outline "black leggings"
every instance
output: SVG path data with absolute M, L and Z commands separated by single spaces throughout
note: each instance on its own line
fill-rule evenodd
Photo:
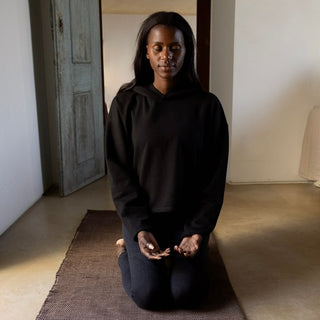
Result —
M 198 308 L 203 301 L 207 293 L 209 280 L 208 281 L 207 262 L 207 247 L 208 239 L 203 239 L 200 250 L 194 258 L 186 258 L 182 257 L 173 251 L 173 245 L 180 245 L 182 229 L 169 230 L 160 228 L 162 232 L 152 231 L 162 251 L 167 247 L 171 247 L 171 252 L 170 257 L 160 260 L 148 260 L 145 256 L 141 254 L 138 243 L 128 233 L 123 225 L 123 234 L 127 251 L 121 254 L 118 261 L 121 271 L 123 286 L 126 292 L 140 308 L 154 310 L 174 308 Z

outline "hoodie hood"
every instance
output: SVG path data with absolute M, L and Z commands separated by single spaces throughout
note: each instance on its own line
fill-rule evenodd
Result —
M 185 96 L 190 94 L 194 94 L 194 92 L 198 91 L 202 91 L 202 89 L 200 88 L 195 87 L 185 83 L 181 84 L 180 84 L 169 90 L 166 94 L 162 94 L 160 91 L 155 88 L 153 84 L 151 84 L 144 86 L 137 85 L 133 87 L 133 91 L 149 98 L 165 98 L 163 97 L 169 98 L 174 97 Z

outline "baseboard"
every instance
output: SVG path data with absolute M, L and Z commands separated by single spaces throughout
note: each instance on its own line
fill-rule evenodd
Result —
M 313 181 L 306 180 L 288 181 L 252 181 L 238 182 L 227 180 L 226 183 L 230 185 L 263 185 L 282 184 L 313 184 Z

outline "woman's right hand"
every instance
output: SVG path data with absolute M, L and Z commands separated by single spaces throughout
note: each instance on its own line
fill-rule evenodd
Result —
M 160 260 L 164 257 L 166 257 L 170 255 L 170 248 L 168 248 L 163 251 L 160 248 L 156 240 L 151 232 L 145 231 L 140 231 L 137 236 L 140 249 L 141 253 L 149 259 L 152 260 Z

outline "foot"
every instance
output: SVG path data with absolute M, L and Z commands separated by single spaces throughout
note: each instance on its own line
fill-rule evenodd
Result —
M 116 254 L 118 258 L 122 253 L 126 252 L 126 248 L 124 239 L 122 238 L 121 238 L 116 241 Z

